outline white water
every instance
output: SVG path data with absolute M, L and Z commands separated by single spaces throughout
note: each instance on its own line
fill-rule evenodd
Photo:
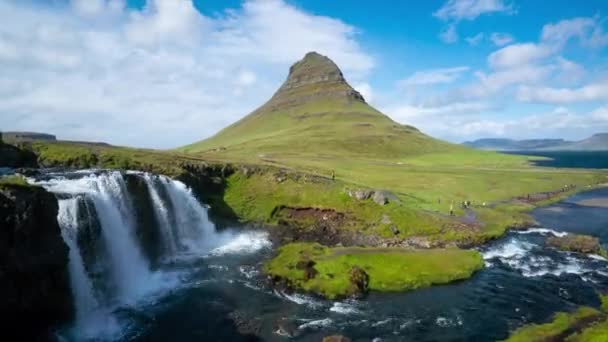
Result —
M 138 298 L 140 294 L 150 289 L 150 272 L 148 263 L 143 256 L 135 237 L 135 220 L 130 203 L 130 199 L 122 176 L 118 171 L 96 177 L 93 185 L 97 188 L 92 196 L 102 229 L 101 231 L 110 260 L 113 279 L 113 284 L 117 286 L 117 299 L 122 303 L 128 303 Z
M 121 172 L 108 172 L 97 174 L 90 170 L 88 175 L 80 175 L 74 179 L 55 174 L 53 179 L 42 181 L 29 180 L 59 195 L 58 221 L 62 230 L 62 235 L 70 250 L 69 270 L 76 309 L 76 320 L 72 333 L 76 339 L 119 340 L 129 322 L 120 321 L 114 313 L 119 308 L 143 304 L 181 285 L 182 274 L 165 270 L 152 271 L 136 237 L 137 224 L 133 204 Z M 239 253 L 251 253 L 270 245 L 267 234 L 258 232 L 233 233 L 229 231 L 218 233 L 208 218 L 206 208 L 200 204 L 186 185 L 163 176 L 154 176 L 138 172 L 135 177 L 142 177 L 149 190 L 150 198 L 137 200 L 150 200 L 159 227 L 145 227 L 145 229 L 158 229 L 161 233 L 165 256 L 174 259 Z M 100 237 L 104 250 L 102 255 L 95 255 L 96 261 L 102 263 L 110 275 L 93 281 L 84 262 L 78 241 L 79 225 L 79 207 L 85 199 L 94 204 L 94 213 L 80 213 L 80 218 L 92 219 L 96 217 L 101 228 Z M 99 281 L 104 284 L 97 290 Z
M 61 234 L 69 249 L 69 269 L 71 286 L 76 304 L 76 321 L 75 328 L 79 331 L 79 335 L 85 338 L 95 337 L 100 335 L 111 336 L 116 335 L 119 331 L 119 327 L 113 316 L 109 313 L 103 311 L 95 297 L 93 287 L 84 267 L 84 264 L 77 244 L 78 216 L 78 198 L 59 200 L 59 205 L 58 222 L 62 228 Z

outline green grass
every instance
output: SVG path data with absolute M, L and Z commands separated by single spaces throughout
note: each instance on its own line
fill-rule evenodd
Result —
M 568 337 L 567 330 L 572 328 L 584 321 L 601 315 L 600 311 L 589 307 L 582 307 L 571 313 L 560 313 L 556 314 L 551 322 L 543 324 L 533 324 L 525 326 L 515 331 L 505 342 L 541 342 L 546 341 L 566 333 L 564 337 Z M 581 341 L 575 336 L 571 336 L 567 341 Z M 595 341 L 593 340 L 585 340 L 588 341 Z
M 12 176 L 6 176 L 0 177 L 0 187 L 8 185 L 11 186 L 30 186 L 27 182 L 25 178 L 18 176 L 10 175 Z
M 187 163 L 198 163 L 202 161 L 198 158 L 181 155 L 177 153 L 155 150 L 78 143 L 58 142 L 33 142 L 22 145 L 25 149 L 29 149 L 36 153 L 40 164 L 47 167 L 101 168 L 112 169 L 123 169 L 146 170 L 171 176 L 177 175 L 182 171 L 181 165 Z
M 608 341 L 608 319 L 601 321 L 596 323 L 583 330 L 582 332 L 573 334 L 566 339 L 567 342 L 603 342 Z
M 356 291 L 349 279 L 350 270 L 354 266 L 362 267 L 369 276 L 369 289 L 373 291 L 398 291 L 411 290 L 468 278 L 476 271 L 483 267 L 483 259 L 477 251 L 470 250 L 452 249 L 408 250 L 394 248 L 369 248 L 357 247 L 347 248 L 343 247 L 329 248 L 318 244 L 302 243 L 293 243 L 281 247 L 277 256 L 266 264 L 265 269 L 268 274 L 286 279 L 297 289 L 322 295 L 328 298 L 336 298 L 350 296 Z M 319 273 L 315 278 L 306 280 L 303 270 L 297 268 L 296 264 L 302 260 L 311 260 L 316 263 L 314 267 Z

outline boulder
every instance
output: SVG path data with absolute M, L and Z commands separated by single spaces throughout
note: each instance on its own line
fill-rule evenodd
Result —
M 370 198 L 371 197 L 373 192 L 368 190 L 356 190 L 349 192 L 350 197 L 353 197 L 358 200 L 366 200 Z
M 355 295 L 360 296 L 365 295 L 369 290 L 369 275 L 362 268 L 357 266 L 353 266 L 350 271 L 350 281 L 353 286 L 355 290 Z
M 331 335 L 333 336 L 328 336 L 323 338 L 322 342 L 351 342 L 351 339 L 347 337 L 340 335 Z
M 553 247 L 560 250 L 580 253 L 587 254 L 604 254 L 605 252 L 602 248 L 599 242 L 599 239 L 595 237 L 584 235 L 573 234 L 569 234 L 561 237 L 551 237 L 547 238 L 546 243 L 548 246 Z
M 74 310 L 68 270 L 68 248 L 61 236 L 61 230 L 57 222 L 58 203 L 54 195 L 39 187 L 24 185 L 14 185 L 2 184 L 0 188 L 0 292 L 3 298 L 0 302 L 0 315 L 3 319 L 3 333 L 15 340 L 45 340 L 50 339 L 52 329 L 59 324 L 66 323 L 73 318 Z
M 291 320 L 283 318 L 278 321 L 277 326 L 276 334 L 290 338 L 295 337 L 299 334 L 298 326 Z
M 384 205 L 388 203 L 389 201 L 387 194 L 383 191 L 375 191 L 373 197 L 373 201 L 376 203 L 380 205 Z

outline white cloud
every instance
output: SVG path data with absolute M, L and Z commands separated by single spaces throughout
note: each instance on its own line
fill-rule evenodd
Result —
M 514 37 L 507 33 L 493 32 L 490 36 L 490 40 L 497 46 L 503 46 L 509 44 L 514 41 Z
M 331 57 L 342 68 L 348 79 L 356 83 L 365 83 L 366 76 L 375 62 L 357 43 L 357 29 L 337 19 L 310 14 L 280 0 L 246 1 L 241 7 L 207 17 L 200 14 L 189 1 L 151 0 L 143 11 L 127 10 L 120 1 L 74 0 L 71 8 L 62 11 L 57 8 L 45 10 L 43 6 L 14 2 L 0 2 L 0 99 L 0 125 L 1 129 L 42 131 L 57 134 L 60 138 L 98 140 L 118 144 L 152 147 L 172 147 L 186 144 L 210 135 L 253 110 L 267 99 L 286 77 L 289 66 L 309 51 L 314 50 Z
M 491 67 L 496 69 L 514 67 L 538 61 L 547 57 L 554 53 L 555 49 L 551 46 L 547 45 L 531 43 L 522 43 L 518 44 L 513 44 L 505 47 L 494 52 L 488 56 L 488 62 Z
M 465 39 L 469 45 L 475 46 L 479 44 L 483 39 L 484 37 L 484 33 L 480 32 L 473 36 L 467 37 Z
M 458 32 L 457 34 L 456 30 L 456 25 L 454 24 L 450 24 L 446 26 L 444 30 L 440 32 L 439 37 L 442 42 L 450 44 L 455 43 L 459 40 Z
M 513 6 L 502 0 L 449 0 L 443 4 L 443 6 L 433 13 L 434 16 L 442 20 L 472 20 L 483 14 L 503 12 L 508 14 L 514 11 Z
M 465 66 L 457 66 L 459 67 L 446 68 L 418 71 L 413 74 L 407 78 L 397 82 L 401 86 L 427 85 L 451 83 L 457 79 L 465 72 L 469 70 L 469 67 Z
M 557 137 L 576 139 L 584 138 L 597 132 L 608 130 L 608 107 L 601 107 L 589 112 L 578 113 L 563 107 L 558 107 L 551 111 L 544 113 L 526 115 L 519 118 L 507 118 L 501 119 L 496 116 L 492 117 L 484 114 L 497 109 L 490 104 L 481 102 L 470 102 L 438 107 L 410 106 L 401 106 L 385 110 L 395 119 L 400 122 L 413 125 L 432 135 L 440 136 L 455 142 L 486 137 L 506 137 L 519 139 Z
M 545 42 L 553 44 L 562 47 L 571 39 L 576 38 L 580 40 L 585 45 L 593 47 L 600 47 L 605 46 L 608 42 L 608 36 L 604 33 L 601 20 L 597 17 L 580 17 L 571 19 L 563 20 L 556 23 L 551 23 L 544 26 L 542 30 L 541 39 Z
M 593 101 L 608 100 L 608 81 L 604 80 L 604 81 L 593 83 L 577 88 L 563 88 L 541 87 L 527 87 L 523 86 L 519 88 L 517 96 L 520 101 L 562 104 L 581 102 Z

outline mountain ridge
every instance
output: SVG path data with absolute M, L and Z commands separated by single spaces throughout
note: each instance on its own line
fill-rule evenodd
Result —
M 570 141 L 563 139 L 527 139 L 519 140 L 504 138 L 485 138 L 464 142 L 463 145 L 479 149 L 487 150 L 506 151 L 608 151 L 608 133 L 597 133 L 587 138 L 579 141 Z

